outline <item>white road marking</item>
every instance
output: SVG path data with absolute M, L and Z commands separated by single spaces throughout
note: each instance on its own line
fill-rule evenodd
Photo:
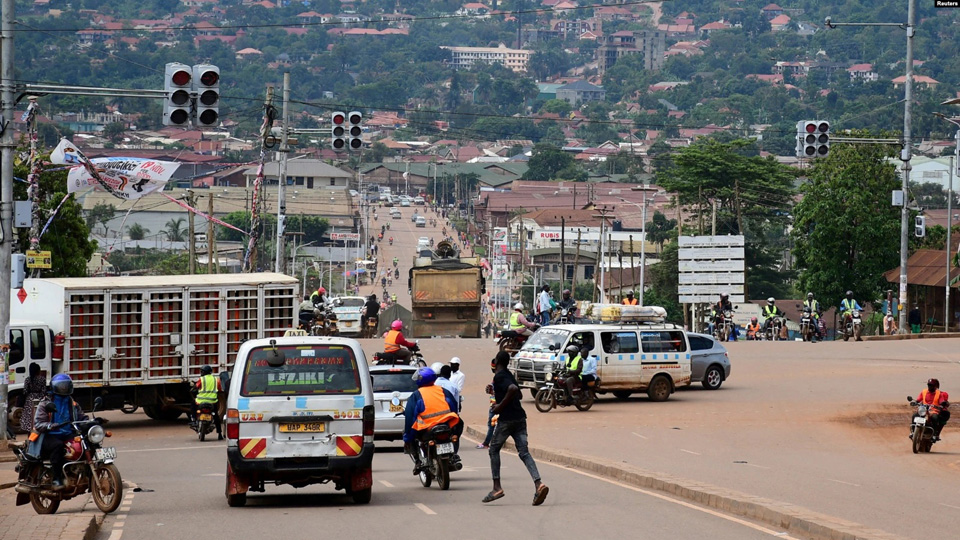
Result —
M 856 487 L 862 487 L 858 484 L 852 483 L 844 481 L 833 479 L 829 479 L 829 478 L 826 480 L 837 483 L 851 486 Z
M 122 529 L 125 524 L 125 522 L 123 521 L 118 521 L 114 523 L 113 528 L 116 529 Z
M 695 455 L 700 455 L 702 454 L 684 449 L 679 449 L 683 452 L 684 452 Z
M 756 524 L 703 507 L 647 490 L 626 484 L 613 480 L 575 469 L 571 469 L 570 472 L 591 478 L 624 488 L 682 506 L 705 513 L 761 532 L 767 534 L 788 540 L 801 540 L 797 538 L 790 536 L 783 532 L 778 532 Z M 559 468 L 564 468 L 560 465 L 545 461 L 544 460 L 544 464 Z
M 955 509 L 960 510 L 960 507 L 947 504 L 943 503 L 938 503 L 942 506 L 943 506 Z
M 754 464 L 748 463 L 744 463 L 744 465 L 762 469 L 771 469 L 770 467 L 762 466 Z
M 210 474 L 205 474 L 201 476 L 208 477 L 225 477 L 225 474 L 223 473 L 208 473 Z
M 114 517 L 118 520 L 122 521 L 126 519 L 127 515 L 128 514 L 118 514 Z
M 414 507 L 416 507 L 428 515 L 436 515 L 436 512 L 435 512 L 425 505 L 421 503 L 415 503 Z
M 176 447 L 154 448 L 143 449 L 125 450 L 119 450 L 118 453 L 127 453 L 150 452 L 165 451 L 188 450 L 211 449 L 218 449 L 222 451 L 226 446 L 222 444 L 220 445 L 200 445 L 188 447 Z
M 114 529 L 113 531 L 112 529 L 110 536 L 109 535 L 109 540 L 120 540 L 122 537 L 123 531 L 120 529 Z
M 383 480 L 379 480 L 380 483 L 386 487 L 391 488 L 395 487 L 393 484 L 387 481 Z
M 631 432 L 631 434 L 638 437 L 642 439 L 646 439 L 648 438 L 640 434 L 635 432 Z

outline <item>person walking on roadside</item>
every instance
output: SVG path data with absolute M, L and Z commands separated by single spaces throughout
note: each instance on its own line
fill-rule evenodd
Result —
M 546 499 L 549 489 L 542 481 L 535 462 L 528 449 L 526 415 L 520 402 L 520 391 L 517 381 L 507 368 L 511 356 L 505 351 L 499 351 L 495 360 L 495 374 L 491 387 L 495 400 L 492 411 L 494 415 L 492 421 L 496 426 L 489 450 L 493 488 L 482 500 L 483 504 L 502 498 L 505 494 L 501 486 L 500 471 L 500 452 L 508 437 L 512 437 L 520 458 L 526 467 L 536 486 L 532 504 L 539 507 Z
M 549 291 L 550 289 L 549 285 L 543 285 L 538 298 L 537 307 L 537 312 L 541 326 L 546 326 L 549 324 L 551 311 L 551 299 Z

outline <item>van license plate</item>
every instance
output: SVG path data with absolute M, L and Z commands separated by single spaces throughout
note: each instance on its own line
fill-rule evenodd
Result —
M 402 412 L 405 410 L 404 404 L 402 402 L 401 404 L 395 405 L 391 404 L 389 408 L 389 412 L 393 413 Z
M 311 423 L 284 423 L 279 425 L 279 431 L 287 433 L 299 433 L 303 432 L 312 433 L 322 433 L 325 429 L 324 423 L 320 422 L 315 422 Z
M 441 455 L 454 453 L 454 447 L 453 443 L 442 443 L 437 445 L 437 453 Z
M 101 461 L 111 459 L 116 459 L 117 453 L 115 447 L 109 447 L 105 448 L 99 448 L 96 450 L 95 457 L 97 461 Z

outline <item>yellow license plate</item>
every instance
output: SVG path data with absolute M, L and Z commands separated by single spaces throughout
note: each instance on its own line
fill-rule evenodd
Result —
M 345 327 L 351 327 L 353 324 L 353 322 L 349 321 L 344 321 L 343 323 Z
M 392 403 L 389 409 L 389 412 L 395 413 L 404 411 L 404 407 L 401 403 L 401 405 L 392 405 Z
M 202 421 L 212 421 L 212 415 L 206 414 L 202 414 L 200 415 L 199 416 L 199 420 Z
M 291 433 L 289 432 L 300 433 L 304 432 L 313 433 L 319 433 L 324 432 L 325 428 L 324 423 L 320 422 L 314 422 L 312 423 L 288 423 L 280 424 L 279 429 L 280 432 Z

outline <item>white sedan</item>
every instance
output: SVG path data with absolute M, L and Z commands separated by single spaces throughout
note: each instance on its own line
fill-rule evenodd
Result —
M 414 366 L 380 365 L 370 366 L 370 373 L 373 380 L 373 389 L 375 405 L 375 424 L 374 435 L 376 440 L 398 440 L 402 438 L 404 423 L 403 411 L 405 410 L 407 400 L 413 392 L 418 389 L 413 377 L 418 368 Z

